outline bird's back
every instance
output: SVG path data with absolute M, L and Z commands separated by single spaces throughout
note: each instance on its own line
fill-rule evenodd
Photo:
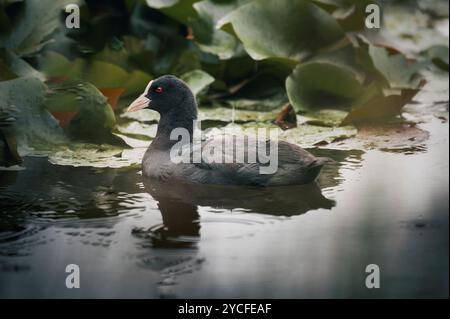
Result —
M 193 183 L 212 184 L 256 185 L 261 186 L 290 185 L 306 184 L 314 181 L 319 174 L 324 164 L 332 161 L 326 158 L 318 158 L 296 145 L 283 141 L 257 140 L 256 138 L 220 135 L 192 146 L 189 156 L 189 163 L 173 163 L 168 153 L 154 152 L 149 151 L 144 158 L 144 175 L 161 179 L 170 179 Z

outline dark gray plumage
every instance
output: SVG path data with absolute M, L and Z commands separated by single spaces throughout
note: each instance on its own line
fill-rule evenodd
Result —
M 278 155 L 278 166 L 276 172 L 272 174 L 261 174 L 260 168 L 269 165 L 261 162 L 258 156 L 256 163 L 236 163 L 235 156 L 227 162 L 216 163 L 211 161 L 211 157 L 204 156 L 200 163 L 174 163 L 170 157 L 170 151 L 177 141 L 169 139 L 171 132 L 177 128 L 185 128 L 193 137 L 193 120 L 197 119 L 197 107 L 195 99 L 189 87 L 182 81 L 174 76 L 166 75 L 151 82 L 147 87 L 143 95 L 130 105 L 129 111 L 134 111 L 146 107 L 159 112 L 161 116 L 158 126 L 157 135 L 145 154 L 142 163 L 142 168 L 144 176 L 161 180 L 172 180 L 190 183 L 252 185 L 267 186 L 301 184 L 309 183 L 315 180 L 324 164 L 333 161 L 327 158 L 317 158 L 299 146 L 282 141 L 274 144 L 267 140 L 266 147 L 277 145 Z M 199 147 L 203 150 L 212 147 L 211 143 L 222 145 L 223 157 L 230 153 L 226 151 L 230 144 L 225 143 L 225 137 L 202 141 Z M 239 144 L 238 152 L 243 151 L 246 157 L 256 150 L 252 146 L 259 146 L 258 141 L 249 138 Z M 236 142 L 245 137 L 235 137 Z

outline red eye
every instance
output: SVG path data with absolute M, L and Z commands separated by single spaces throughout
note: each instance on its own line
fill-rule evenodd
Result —
M 162 87 L 157 87 L 155 90 L 156 93 L 163 93 L 163 91 L 164 91 Z

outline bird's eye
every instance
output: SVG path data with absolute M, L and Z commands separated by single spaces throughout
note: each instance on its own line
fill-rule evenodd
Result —
M 162 87 L 157 87 L 156 89 L 155 87 L 155 92 L 158 93 L 163 93 L 163 91 L 164 91 Z

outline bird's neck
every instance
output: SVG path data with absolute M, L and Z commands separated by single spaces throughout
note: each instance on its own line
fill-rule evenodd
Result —
M 197 114 L 171 114 L 170 113 L 162 115 L 159 122 L 156 136 L 151 145 L 152 148 L 161 149 L 166 149 L 170 148 L 179 141 L 179 134 L 184 134 L 188 135 L 189 141 L 192 144 L 194 126 L 194 122 L 197 118 Z M 173 132 L 173 141 L 170 137 Z

